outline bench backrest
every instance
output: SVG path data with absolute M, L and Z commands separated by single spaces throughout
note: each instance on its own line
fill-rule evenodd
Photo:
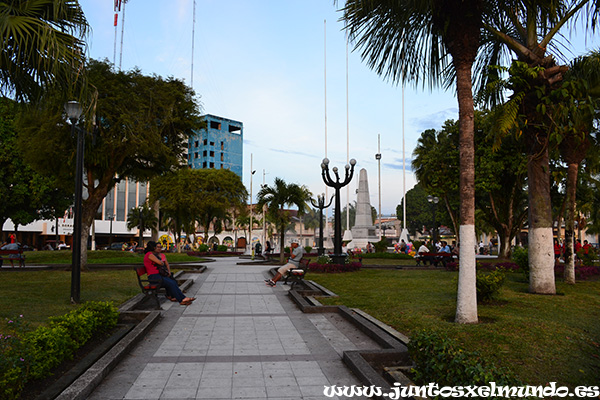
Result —
M 146 274 L 147 273 L 146 268 L 143 264 L 142 266 L 138 266 L 134 267 L 135 270 L 138 276 L 140 277 Z
M 23 250 L 21 249 L 17 250 L 0 250 L 0 254 L 22 254 L 23 252 Z

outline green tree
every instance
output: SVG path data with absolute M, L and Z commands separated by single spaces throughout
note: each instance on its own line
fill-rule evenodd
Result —
M 597 141 L 595 125 L 598 121 L 598 111 L 600 107 L 600 100 L 598 96 L 600 92 L 600 52 L 592 52 L 586 56 L 577 58 L 571 65 L 560 87 L 550 93 L 550 111 L 556 124 L 556 130 L 562 139 L 559 145 L 560 153 L 564 162 L 567 166 L 564 207 L 565 211 L 565 263 L 564 278 L 567 283 L 575 284 L 574 247 L 574 237 L 576 210 L 576 196 L 579 170 L 581 164 L 586 157 L 589 149 L 597 146 Z
M 132 208 L 128 213 L 127 222 L 127 228 L 130 230 L 135 228 L 139 228 L 139 247 L 144 247 L 143 236 L 143 232 L 148 229 L 152 230 L 154 233 L 157 229 L 158 221 L 155 210 L 154 210 L 145 203 L 141 206 Z
M 418 81 L 426 76 L 430 84 L 438 84 L 444 78 L 455 78 L 459 110 L 460 137 L 459 141 L 460 163 L 460 254 L 461 264 L 458 287 L 456 317 L 457 323 L 474 323 L 478 321 L 477 313 L 475 263 L 475 196 L 474 183 L 475 179 L 474 160 L 474 107 L 471 78 L 473 65 L 479 50 L 485 0 L 418 1 L 402 2 L 392 0 L 346 0 L 343 15 L 350 36 L 362 50 L 362 57 L 372 69 L 394 81 Z
M 152 180 L 150 187 L 150 202 L 159 201 L 161 210 L 171 223 L 171 228 L 178 239 L 182 230 L 189 236 L 195 232 L 195 224 L 197 220 L 204 229 L 206 244 L 208 240 L 208 235 L 211 225 L 217 231 L 223 227 L 225 221 L 231 220 L 231 211 L 242 207 L 247 196 L 247 192 L 238 175 L 229 170 L 223 169 L 201 169 L 195 170 L 185 168 L 163 175 Z
M 88 23 L 78 2 L 70 0 L 0 0 L 0 39 L 2 43 L 0 50 L 0 93 L 13 95 L 20 100 L 38 99 L 47 88 L 55 86 L 67 93 L 73 93 L 75 83 L 78 78 L 84 64 L 85 46 L 84 40 L 89 29 Z
M 477 71 L 481 73 L 491 64 L 498 64 L 509 58 L 508 54 L 514 55 L 518 63 L 512 63 L 513 91 L 503 124 L 498 124 L 500 133 L 515 132 L 524 138 L 529 158 L 528 167 L 529 241 L 530 293 L 556 294 L 554 271 L 552 217 L 550 187 L 549 148 L 555 131 L 551 128 L 552 122 L 541 97 L 559 87 L 568 67 L 557 63 L 555 56 L 561 57 L 560 46 L 556 42 L 556 37 L 564 38 L 564 31 L 574 29 L 577 23 L 592 31 L 596 28 L 600 9 L 596 0 L 559 0 L 551 2 L 539 1 L 525 1 L 498 3 L 500 10 L 489 15 L 484 24 L 486 34 Z
M 523 145 L 514 138 L 497 144 L 490 132 L 493 119 L 483 112 L 475 112 L 475 165 L 478 172 L 476 180 L 476 202 L 477 210 L 476 227 L 480 233 L 490 231 L 490 227 L 498 233 L 500 240 L 500 258 L 510 258 L 510 242 L 522 229 L 526 216 L 526 193 L 524 189 L 526 170 L 526 159 L 523 155 Z M 457 151 L 458 124 L 454 121 L 450 120 L 445 122 L 441 131 L 428 130 L 423 133 L 414 152 L 413 167 L 415 174 L 427 193 L 437 196 L 446 204 L 446 209 L 453 222 L 457 220 L 458 198 L 458 178 L 454 172 L 460 158 Z
M 57 183 L 53 178 L 36 173 L 24 160 L 21 152 L 17 143 L 18 139 L 14 119 L 18 112 L 19 105 L 12 100 L 5 98 L 0 98 L 0 196 L 3 200 L 0 204 L 0 228 L 9 217 L 15 225 L 15 231 L 19 225 L 25 225 L 38 219 L 53 219 L 63 214 L 65 209 L 72 203 L 72 195 L 67 191 L 57 187 Z
M 275 178 L 274 186 L 265 185 L 257 194 L 257 208 L 262 208 L 265 204 L 267 207 L 267 215 L 275 224 L 280 235 L 280 263 L 284 263 L 284 241 L 286 228 L 291 221 L 291 216 L 289 212 L 285 207 L 296 206 L 299 215 L 304 214 L 308 207 L 307 203 L 312 195 L 306 186 L 293 183 L 288 184 L 282 178 Z
M 113 72 L 108 62 L 90 61 L 87 70 L 88 81 L 96 87 L 97 99 L 93 102 L 94 108 L 85 108 L 83 128 L 94 135 L 86 141 L 84 186 L 88 194 L 82 205 L 82 243 L 86 243 L 90 226 L 103 199 L 121 179 L 129 178 L 139 181 L 144 181 L 184 164 L 184 152 L 190 132 L 203 126 L 193 91 L 181 81 L 173 78 L 164 79 L 158 76 L 143 76 L 139 70 Z M 63 98 L 49 95 L 43 107 L 30 107 L 20 118 L 20 146 L 28 163 L 41 173 L 55 177 L 72 190 L 74 183 L 74 167 L 76 151 L 76 138 L 71 137 L 71 129 L 64 123 Z M 83 246 L 81 266 L 85 266 L 87 261 L 87 246 Z
M 428 202 L 427 197 L 429 194 L 424 188 L 422 183 L 418 182 L 414 187 L 408 190 L 405 197 L 407 202 L 406 213 L 407 229 L 412 237 L 416 237 L 418 232 L 424 233 L 427 231 L 432 232 L 433 224 L 433 206 Z M 451 224 L 452 222 L 445 207 L 436 207 L 435 213 L 436 213 L 435 219 L 438 226 L 441 224 Z M 400 204 L 396 207 L 397 220 L 404 220 L 404 212 L 403 199 Z

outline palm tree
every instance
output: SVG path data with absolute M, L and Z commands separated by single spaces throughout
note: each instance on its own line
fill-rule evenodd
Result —
M 13 95 L 20 100 L 30 100 L 38 98 L 46 88 L 56 85 L 66 93 L 73 94 L 73 86 L 82 70 L 85 53 L 85 44 L 84 39 L 89 29 L 88 23 L 78 2 L 71 0 L 2 0 L 0 4 L 0 39 L 2 43 L 0 51 L 0 93 Z
M 312 195 L 306 186 L 301 186 L 293 183 L 287 184 L 282 178 L 275 178 L 273 187 L 266 185 L 257 193 L 257 208 L 260 209 L 265 205 L 267 206 L 267 215 L 275 223 L 280 235 L 280 263 L 284 263 L 284 247 L 285 231 L 291 220 L 291 215 L 284 207 L 296 206 L 298 210 L 298 214 L 301 215 L 306 211 L 308 207 L 307 203 Z
M 474 106 L 471 76 L 472 68 L 479 49 L 483 10 L 486 4 L 485 0 L 415 0 L 409 1 L 387 0 L 346 0 L 343 19 L 346 23 L 350 38 L 356 41 L 356 47 L 362 48 L 362 56 L 377 73 L 395 81 L 417 81 L 427 78 L 431 86 L 444 82 L 448 83 L 455 77 L 459 109 L 460 195 L 460 256 L 461 264 L 458 287 L 456 321 L 460 323 L 474 323 L 478 321 L 477 312 L 475 254 L 474 132 Z
M 143 232 L 148 229 L 150 229 L 155 232 L 157 227 L 158 221 L 155 211 L 149 207 L 147 203 L 145 203 L 141 206 L 132 208 L 128 213 L 127 222 L 127 228 L 130 230 L 135 228 L 139 228 L 139 246 L 142 247 L 144 246 L 143 239 Z
M 600 52 L 596 51 L 577 59 L 572 62 L 561 87 L 550 94 L 555 99 L 553 107 L 553 120 L 557 122 L 557 131 L 561 134 L 562 140 L 558 146 L 563 159 L 567 166 L 567 176 L 565 188 L 566 195 L 565 200 L 565 265 L 564 276 L 565 282 L 575 284 L 574 251 L 574 237 L 576 210 L 576 197 L 579 167 L 588 154 L 588 149 L 594 146 L 596 138 L 590 134 L 594 129 L 594 125 L 598 119 L 600 79 Z
M 512 53 L 520 62 L 535 70 L 535 74 L 528 77 L 524 82 L 531 90 L 521 93 L 519 112 L 526 123 L 518 127 L 518 132 L 522 133 L 528 147 L 529 243 L 530 292 L 544 294 L 556 294 L 554 274 L 552 215 L 550 200 L 550 172 L 549 165 L 550 125 L 545 112 L 539 112 L 540 101 L 537 95 L 540 91 L 547 93 L 558 87 L 568 67 L 564 65 L 558 65 L 554 56 L 549 51 L 562 58 L 560 50 L 553 40 L 558 36 L 563 37 L 560 32 L 562 28 L 571 28 L 577 23 L 585 23 L 585 27 L 593 30 L 596 26 L 600 10 L 597 0 L 555 0 L 553 1 L 515 1 L 499 2 L 500 11 L 488 15 L 484 24 L 485 34 L 483 38 L 481 57 L 476 69 L 476 75 L 483 77 L 480 84 L 485 85 L 485 77 L 491 77 L 484 72 L 490 64 L 495 65 L 507 60 Z

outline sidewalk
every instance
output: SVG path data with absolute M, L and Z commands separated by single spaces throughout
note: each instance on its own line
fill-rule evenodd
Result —
M 326 399 L 323 390 L 325 385 L 351 386 L 361 384 L 342 361 L 342 351 L 380 348 L 377 344 L 335 314 L 303 314 L 287 295 L 288 287 L 279 284 L 275 289 L 265 285 L 268 266 L 235 265 L 237 258 L 227 258 L 208 264 L 208 270 L 201 274 L 188 274 L 196 281 L 186 294 L 198 298 L 193 304 L 187 307 L 171 302 L 162 303 L 162 319 L 152 330 L 95 390 L 89 399 L 94 400 L 133 399 L 303 399 L 307 400 Z

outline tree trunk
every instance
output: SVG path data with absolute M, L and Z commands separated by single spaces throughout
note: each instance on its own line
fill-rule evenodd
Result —
M 459 252 L 460 262 L 457 299 L 457 305 L 455 321 L 459 323 L 477 323 L 476 267 L 475 250 L 476 239 L 475 234 L 475 198 L 474 133 L 474 107 L 472 94 L 471 71 L 472 63 L 455 60 L 454 64 L 456 69 L 458 102 L 459 106 L 459 126 L 460 134 L 459 138 L 460 168 L 460 248 Z
M 576 280 L 575 275 L 574 239 L 575 205 L 576 189 L 579 163 L 569 163 L 567 172 L 566 193 L 566 197 L 565 201 L 566 205 L 565 230 L 565 252 L 564 256 L 565 260 L 564 279 L 567 284 L 575 284 Z
M 548 139 L 544 132 L 534 130 L 530 134 L 530 151 L 528 163 L 529 213 L 529 265 L 530 273 L 529 292 L 539 294 L 556 294 L 554 271 L 554 260 L 552 218 L 550 198 L 550 181 Z
M 285 232 L 285 225 L 282 225 L 281 227 L 280 240 L 280 264 L 283 264 L 285 260 L 284 242 Z

